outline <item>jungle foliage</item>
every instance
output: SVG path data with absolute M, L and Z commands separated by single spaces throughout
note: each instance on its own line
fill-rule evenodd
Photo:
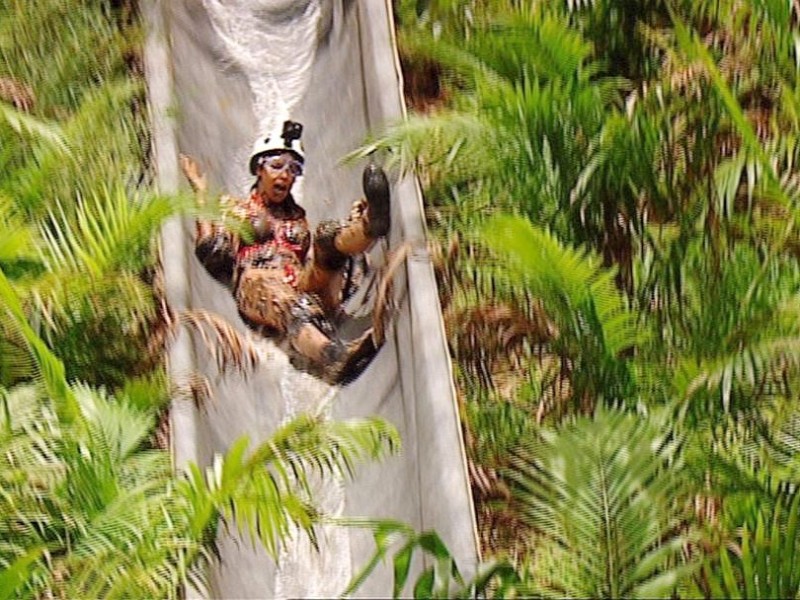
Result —
M 230 325 L 207 313 L 173 314 L 161 295 L 156 241 L 166 219 L 195 210 L 185 199 L 153 193 L 149 161 L 150 141 L 141 52 L 143 37 L 135 2 L 103 0 L 11 0 L 0 5 L 0 598 L 182 598 L 185 583 L 203 589 L 207 563 L 216 559 L 216 534 L 219 527 L 234 528 L 276 557 L 281 543 L 297 530 L 315 540 L 316 526 L 325 516 L 311 498 L 309 475 L 351 477 L 357 463 L 382 457 L 398 448 L 399 440 L 393 427 L 375 418 L 335 422 L 308 415 L 287 423 L 256 445 L 241 437 L 207 469 L 192 464 L 187 473 L 175 473 L 164 415 L 169 398 L 185 394 L 197 400 L 190 383 L 167 381 L 163 352 L 176 326 L 184 324 L 203 329 L 221 367 L 246 369 L 253 353 Z
M 500 587 L 483 589 L 499 598 L 518 593 L 552 597 L 702 596 L 707 597 L 797 597 L 798 426 L 800 237 L 797 230 L 800 84 L 800 13 L 796 4 L 782 0 L 648 0 L 634 3 L 609 0 L 396 0 L 395 10 L 412 114 L 375 137 L 363 150 L 382 149 L 402 169 L 416 172 L 424 183 L 429 226 L 439 245 L 437 270 L 457 377 L 484 553 L 514 564 L 513 584 L 499 572 Z

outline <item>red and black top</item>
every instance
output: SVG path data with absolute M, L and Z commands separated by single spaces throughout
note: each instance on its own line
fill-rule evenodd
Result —
M 290 196 L 280 204 L 265 206 L 259 195 L 254 190 L 246 200 L 236 200 L 230 210 L 236 218 L 249 220 L 256 236 L 252 242 L 247 245 L 222 227 L 214 227 L 211 234 L 196 241 L 196 254 L 212 275 L 223 283 L 232 283 L 234 288 L 242 272 L 247 268 L 281 269 L 286 283 L 296 287 L 300 273 L 309 252 L 311 237 L 305 212 Z

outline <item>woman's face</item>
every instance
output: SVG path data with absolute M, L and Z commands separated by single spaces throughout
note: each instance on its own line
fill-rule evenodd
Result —
M 263 159 L 257 170 L 258 182 L 257 189 L 260 195 L 270 204 L 278 204 L 283 202 L 289 194 L 296 177 L 302 174 L 302 164 L 289 153 L 283 153 L 276 155 L 268 156 Z

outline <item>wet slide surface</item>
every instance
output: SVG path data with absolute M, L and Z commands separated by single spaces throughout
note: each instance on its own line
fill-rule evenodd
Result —
M 183 186 L 177 167 L 177 152 L 192 154 L 207 172 L 211 189 L 243 196 L 252 181 L 245 167 L 254 138 L 290 117 L 303 123 L 307 171 L 294 195 L 306 209 L 312 226 L 325 218 L 345 218 L 353 201 L 361 196 L 361 165 L 342 165 L 339 160 L 362 143 L 369 132 L 402 118 L 400 83 L 387 0 L 147 0 L 144 13 L 149 29 L 146 59 L 154 128 L 154 148 L 161 188 L 168 192 Z M 162 237 L 169 300 L 175 309 L 202 308 L 221 314 L 257 343 L 260 359 L 256 370 L 246 377 L 218 371 L 211 356 L 184 332 L 169 357 L 176 379 L 198 370 L 210 381 L 213 396 L 200 412 L 191 401 L 176 400 L 173 406 L 173 442 L 178 465 L 191 461 L 206 465 L 243 433 L 256 442 L 269 436 L 276 427 L 302 412 L 313 411 L 335 419 L 371 415 L 385 417 L 399 429 L 404 447 L 397 457 L 359 468 L 354 482 L 329 479 L 317 482 L 314 497 L 328 514 L 398 519 L 420 530 L 436 529 L 467 570 L 476 562 L 474 522 L 447 351 L 431 265 L 425 246 L 422 207 L 414 180 L 392 178 L 392 232 L 370 252 L 373 264 L 382 264 L 386 251 L 408 241 L 413 250 L 397 283 L 400 315 L 378 357 L 358 380 L 345 388 L 331 387 L 293 368 L 284 352 L 272 342 L 252 335 L 240 320 L 229 292 L 209 277 L 193 256 L 190 223 L 170 222 Z M 228 598 L 336 597 L 373 553 L 370 533 L 334 528 L 322 530 L 318 554 L 301 535 L 284 546 L 277 564 L 248 540 L 222 534 L 219 540 L 221 561 L 211 569 L 212 596 Z M 391 564 L 386 564 L 360 589 L 358 596 L 385 596 L 391 594 Z

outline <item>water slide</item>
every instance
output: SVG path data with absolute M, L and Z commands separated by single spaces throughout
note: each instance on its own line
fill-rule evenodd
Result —
M 242 196 L 252 182 L 245 168 L 254 138 L 288 117 L 303 122 L 307 169 L 296 195 L 314 224 L 325 218 L 345 218 L 351 202 L 360 196 L 361 165 L 343 165 L 340 159 L 361 144 L 369 133 L 403 118 L 402 82 L 396 54 L 390 0 L 144 0 L 143 15 L 148 28 L 145 59 L 153 126 L 153 148 L 160 189 L 170 191 L 185 188 L 176 163 L 179 151 L 193 155 L 206 171 L 212 189 Z M 328 514 L 398 519 L 421 531 L 435 529 L 467 571 L 475 566 L 477 553 L 474 520 L 449 360 L 430 258 L 426 248 L 423 209 L 416 180 L 392 173 L 392 228 L 386 244 L 377 244 L 369 256 L 375 265 L 385 260 L 386 252 L 407 242 L 412 249 L 395 288 L 400 312 L 386 344 L 362 376 L 346 388 L 331 387 L 293 368 L 284 352 L 271 341 L 254 336 L 240 320 L 228 291 L 209 277 L 192 254 L 191 223 L 177 219 L 164 227 L 162 246 L 168 298 L 174 309 L 201 308 L 223 315 L 257 345 L 258 364 L 252 373 L 220 372 L 208 351 L 183 330 L 170 353 L 170 369 L 176 381 L 202 372 L 212 393 L 200 409 L 192 400 L 175 398 L 172 413 L 173 446 L 178 467 L 193 461 L 205 466 L 244 433 L 257 443 L 299 412 L 310 411 L 335 419 L 378 414 L 396 426 L 402 436 L 402 453 L 381 463 L 360 467 L 353 482 L 329 478 L 316 482 L 314 497 Z M 277 562 L 248 540 L 223 531 L 219 539 L 220 560 L 211 567 L 209 595 L 224 598 L 304 598 L 337 596 L 373 553 L 374 546 L 369 532 L 329 527 L 321 531 L 319 553 L 300 535 L 284 544 Z M 375 598 L 391 594 L 392 570 L 390 564 L 381 566 L 357 595 Z M 366 321 L 353 302 L 352 328 Z M 419 558 L 412 568 L 417 572 L 425 566 Z

